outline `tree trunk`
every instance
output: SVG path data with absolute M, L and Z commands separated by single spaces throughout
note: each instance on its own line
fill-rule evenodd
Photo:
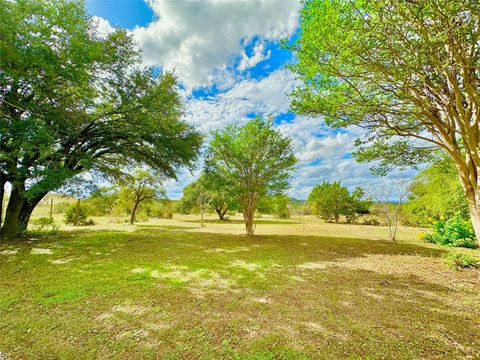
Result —
M 19 232 L 19 217 L 23 206 L 26 200 L 23 195 L 21 189 L 16 186 L 12 185 L 12 188 L 9 201 L 7 206 L 4 224 L 3 225 L 2 232 L 4 236 L 7 240 L 14 240 L 17 236 Z
M 476 237 L 476 242 L 478 247 L 480 247 L 480 212 L 478 206 L 478 202 L 469 201 L 471 200 L 468 197 L 468 201 L 470 216 L 472 224 Z
M 5 190 L 5 186 L 6 182 L 3 177 L 0 177 L 0 242 L 2 239 L 2 230 L 3 212 L 3 203 Z
M 220 220 L 225 220 L 225 216 L 228 210 L 229 209 L 225 209 L 221 214 L 220 218 L 222 219 Z
M 223 210 L 221 209 L 215 209 L 215 210 L 219 217 L 219 220 L 225 220 L 224 217 L 228 209 Z
M 469 209 L 471 222 L 475 233 L 477 246 L 480 247 L 480 197 L 478 183 L 478 177 L 479 173 L 477 168 L 473 165 L 469 168 L 465 167 L 454 158 L 458 173 L 459 178 L 465 193 Z
M 37 205 L 44 197 L 48 192 L 42 192 L 34 198 L 29 200 L 25 200 L 19 215 L 19 230 L 22 234 L 27 229 L 30 218 L 33 211 Z
M 132 212 L 130 220 L 130 224 L 132 224 L 133 225 L 135 220 L 135 216 L 139 203 L 140 202 L 136 201 L 132 210 Z
M 254 216 L 256 208 L 257 197 L 256 194 L 248 194 L 246 200 L 244 204 L 243 214 L 245 223 L 246 233 L 247 236 L 253 236 L 254 234 Z
M 200 207 L 201 222 L 201 226 L 203 229 L 204 225 L 204 206 L 203 203 Z

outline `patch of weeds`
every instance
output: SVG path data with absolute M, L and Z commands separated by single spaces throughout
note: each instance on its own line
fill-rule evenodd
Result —
M 189 283 L 188 282 L 187 280 L 173 277 L 165 277 L 164 280 L 167 284 L 173 287 L 182 287 Z
M 151 277 L 149 273 L 133 273 L 129 276 L 129 280 L 134 281 L 146 281 L 151 279 Z
M 455 247 L 476 248 L 477 246 L 475 239 L 475 234 L 470 220 L 465 220 L 459 212 L 458 214 L 447 220 L 440 220 L 433 224 L 432 232 L 423 236 L 423 238 L 426 242 Z
M 480 266 L 480 260 L 476 257 L 471 255 L 453 252 L 444 255 L 445 261 L 449 267 L 453 270 L 457 271 L 466 268 L 472 268 Z
M 59 232 L 59 226 L 53 218 L 47 217 L 40 217 L 32 221 L 32 230 L 28 230 L 25 234 L 29 237 L 37 237 L 57 235 Z
M 78 289 L 61 289 L 63 290 L 48 292 L 46 293 L 43 298 L 40 302 L 45 305 L 48 305 L 62 303 L 79 299 L 85 295 L 85 291 Z

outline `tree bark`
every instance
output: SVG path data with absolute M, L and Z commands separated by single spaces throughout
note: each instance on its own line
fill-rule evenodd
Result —
M 454 158 L 455 164 L 457 168 L 459 178 L 465 193 L 469 209 L 471 222 L 475 233 L 477 246 L 480 247 L 480 190 L 478 184 L 479 180 L 478 177 L 479 173 L 477 167 L 471 162 L 462 163 L 458 158 Z M 470 163 L 470 167 L 464 166 Z
M 469 207 L 470 216 L 472 224 L 476 237 L 476 242 L 478 247 L 480 247 L 480 215 L 478 198 L 479 193 L 475 194 L 471 193 L 472 194 L 467 194 L 467 199 Z
M 3 176 L 1 177 L 0 178 L 0 242 L 2 239 L 2 230 L 3 212 L 3 204 L 5 189 L 6 182 Z
M 30 218 L 33 211 L 38 204 L 44 197 L 48 192 L 42 192 L 32 199 L 26 200 L 24 202 L 21 210 L 19 216 L 19 232 L 22 233 L 27 229 Z
M 215 209 L 215 210 L 219 217 L 219 220 L 225 220 L 225 218 L 224 217 L 228 210 L 229 209 L 222 210 L 224 209 L 217 209 L 219 208 Z
M 139 201 L 136 201 L 132 210 L 131 218 L 129 223 L 133 225 L 135 220 L 135 216 L 139 203 Z
M 254 216 L 256 208 L 258 196 L 254 193 L 252 193 L 247 195 L 246 200 L 244 203 L 243 210 L 243 214 L 245 223 L 246 235 L 249 236 L 254 236 Z
M 4 224 L 3 225 L 2 232 L 7 240 L 14 240 L 17 236 L 20 230 L 19 225 L 19 218 L 23 205 L 26 200 L 23 195 L 21 190 L 18 186 L 12 185 L 12 188 L 9 201 L 7 206 Z

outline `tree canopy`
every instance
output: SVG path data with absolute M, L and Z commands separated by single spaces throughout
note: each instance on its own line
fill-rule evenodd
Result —
M 166 198 L 166 195 L 162 180 L 162 174 L 148 169 L 137 168 L 130 174 L 123 175 L 117 182 L 117 186 L 119 190 L 118 200 L 131 209 L 130 212 L 131 213 L 130 222 L 132 225 L 135 221 L 136 213 L 140 205 L 153 200 L 158 200 Z
M 292 95 L 292 107 L 297 113 L 312 116 L 323 116 L 329 125 L 340 126 L 356 125 L 362 129 L 362 138 L 357 141 L 358 149 L 356 156 L 360 161 L 380 160 L 379 171 L 386 171 L 395 166 L 408 166 L 430 159 L 431 150 L 441 148 L 453 159 L 468 201 L 472 219 L 478 238 L 480 234 L 479 197 L 480 150 L 479 146 L 480 124 L 480 2 L 472 0 L 450 1 L 433 0 L 417 1 L 375 0 L 307 0 L 302 10 L 300 35 L 289 47 L 299 60 L 290 67 L 304 82 Z
M 198 179 L 185 187 L 183 191 L 183 195 L 177 207 L 179 211 L 186 214 L 199 211 L 202 204 L 209 208 L 211 210 L 216 212 L 220 220 L 225 220 L 225 216 L 228 210 L 236 210 L 238 206 L 231 188 L 220 179 L 214 176 L 210 173 L 202 172 Z
M 468 212 L 468 205 L 466 200 L 452 160 L 447 157 L 443 156 L 433 162 L 433 164 L 416 175 L 409 188 L 409 198 L 404 207 L 409 221 L 416 225 L 429 225 L 433 220 L 447 219 L 451 218 L 459 212 L 464 219 L 469 217 Z
M 294 168 L 296 160 L 290 138 L 286 137 L 273 127 L 273 120 L 257 117 L 242 126 L 234 125 L 227 126 L 224 130 L 215 132 L 209 146 L 206 158 L 206 172 L 219 179 L 223 183 L 230 187 L 238 200 L 244 216 L 247 235 L 254 235 L 253 221 L 254 214 L 260 199 L 268 195 L 280 194 L 289 186 L 288 179 Z
M 340 216 L 345 216 L 348 222 L 353 222 L 358 215 L 368 213 L 371 202 L 363 199 L 364 193 L 362 189 L 358 187 L 353 191 L 351 192 L 344 186 L 342 186 L 340 181 L 331 183 L 324 181 L 324 182 L 315 186 L 312 190 L 308 198 L 309 205 L 311 206 L 313 214 L 317 215 L 326 221 L 334 221 L 338 223 L 340 219 Z
M 191 167 L 197 155 L 203 138 L 192 126 L 181 120 L 183 109 L 174 74 L 166 72 L 162 73 L 141 66 L 141 58 L 131 37 L 126 30 L 117 29 L 109 34 L 101 34 L 86 12 L 84 1 L 21 0 L 17 1 L 0 0 L 0 57 L 1 61 L 0 80 L 0 177 L 2 190 L 7 181 L 13 185 L 3 231 L 10 238 L 15 236 L 19 227 L 25 227 L 34 207 L 46 193 L 62 185 L 66 180 L 79 173 L 93 169 L 103 172 L 117 171 L 125 164 L 144 164 L 161 171 L 164 176 L 174 178 L 178 168 L 184 166 Z

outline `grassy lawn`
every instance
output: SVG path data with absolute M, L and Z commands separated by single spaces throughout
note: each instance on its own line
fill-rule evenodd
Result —
M 446 249 L 414 243 L 307 235 L 303 234 L 260 235 L 251 240 L 241 235 L 202 230 L 192 231 L 185 221 L 172 225 L 139 226 L 125 231 L 106 230 L 65 232 L 55 238 L 0 245 L 0 351 L 13 358 L 30 359 L 81 359 L 102 358 L 125 359 L 290 359 L 387 358 L 404 359 L 480 358 L 480 301 L 479 270 L 451 271 L 440 258 Z

